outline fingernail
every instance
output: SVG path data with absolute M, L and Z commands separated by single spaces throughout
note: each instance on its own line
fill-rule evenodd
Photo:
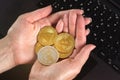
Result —
M 84 12 L 85 11 L 81 9 L 81 13 L 83 14 Z
M 88 28 L 87 29 L 87 30 L 90 34 L 90 29 Z
M 48 7 L 52 8 L 52 6 L 51 5 L 47 5 L 47 6 L 41 8 L 48 8 Z
M 90 22 L 92 22 L 92 18 L 89 17 Z
M 96 45 L 92 44 L 93 45 L 92 50 L 96 48 Z
M 89 35 L 90 33 L 90 29 L 88 27 L 86 30 L 86 35 Z

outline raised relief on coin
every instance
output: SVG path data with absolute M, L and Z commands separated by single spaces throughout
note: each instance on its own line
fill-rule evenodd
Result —
M 44 46 L 53 45 L 55 37 L 57 36 L 57 31 L 51 26 L 46 26 L 42 28 L 38 34 L 38 42 L 39 42 Z
M 65 58 L 68 57 L 67 55 L 70 55 L 73 49 L 74 49 L 74 46 L 75 46 L 75 41 L 74 41 L 74 37 L 67 33 L 62 33 L 60 34 L 55 39 L 54 45 L 55 47 L 59 52 L 62 53 L 62 54 L 59 54 L 62 55 L 62 57 L 61 58 L 63 58 L 63 57 Z M 63 56 L 64 54 L 67 54 L 65 56 Z M 63 55 L 62 54 L 63 54 Z
M 50 65 L 57 62 L 59 58 L 59 54 L 57 50 L 52 46 L 46 46 L 44 47 L 43 47 L 39 50 L 37 54 L 38 60 L 41 64 L 46 65 Z

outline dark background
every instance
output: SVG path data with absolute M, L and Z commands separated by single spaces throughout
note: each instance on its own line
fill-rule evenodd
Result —
M 10 27 L 14 22 L 20 14 L 22 14 L 26 12 L 32 11 L 45 6 L 49 4 L 54 2 L 55 0 L 0 0 L 0 38 L 4 37 L 7 33 L 7 32 Z M 26 65 L 21 65 L 17 66 L 14 68 L 10 70 L 5 72 L 2 74 L 0 74 L 0 80 L 28 80 L 29 73 L 31 68 L 32 64 L 24 64 Z M 81 80 L 83 76 L 85 76 L 88 72 L 94 68 L 97 63 L 93 58 L 93 57 L 91 54 L 92 58 L 91 56 L 89 59 L 82 70 L 81 74 L 79 74 L 79 77 L 76 77 L 75 80 Z M 63 5 L 65 9 L 68 9 L 68 7 L 66 7 L 67 4 L 71 2 L 71 4 L 73 0 L 66 0 L 69 2 L 64 4 L 66 4 L 65 6 L 61 1 L 63 0 L 56 0 L 57 2 L 61 4 L 62 7 Z M 74 6 L 70 8 L 80 8 L 76 5 L 72 5 Z M 61 9 L 53 9 L 53 12 L 59 11 Z M 118 0 L 113 0 L 115 1 L 120 4 L 120 1 Z M 78 0 L 82 2 L 83 2 L 88 0 Z M 40 5 L 40 2 L 45 3 L 42 5 Z M 99 43 L 99 39 L 98 41 L 95 42 L 98 43 Z M 102 44 L 100 43 L 102 46 L 103 44 L 102 42 Z M 107 48 L 106 52 L 108 50 Z M 92 79 L 94 80 L 93 77 Z M 104 0 L 106 1 L 108 0 Z M 119 8 L 120 9 L 119 7 L 116 8 Z M 97 78 L 96 80 L 98 80 Z

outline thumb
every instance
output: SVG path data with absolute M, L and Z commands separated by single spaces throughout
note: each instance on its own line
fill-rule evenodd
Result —
M 45 7 L 40 9 L 38 9 L 34 11 L 23 14 L 23 17 L 26 19 L 28 19 L 26 20 L 32 23 L 47 16 L 52 12 L 52 7 L 50 6 Z
M 80 64 L 80 66 L 83 66 L 87 60 L 90 54 L 90 53 L 96 46 L 92 44 L 88 44 L 87 46 L 86 44 L 76 56 L 75 58 Z

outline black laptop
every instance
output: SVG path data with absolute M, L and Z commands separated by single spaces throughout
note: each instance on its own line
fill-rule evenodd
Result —
M 0 33 L 1 39 L 5 34 L 6 36 L 7 29 L 8 31 L 8 26 L 10 26 L 15 20 L 19 14 L 39 8 L 43 7 L 49 4 L 51 4 L 53 7 L 53 13 L 62 10 L 70 9 L 74 8 L 83 9 L 85 12 L 84 16 L 93 18 L 92 19 L 92 23 L 87 26 L 88 27 L 90 28 L 91 32 L 87 38 L 87 43 L 92 43 L 96 45 L 98 47 L 94 50 L 93 50 L 90 56 L 90 57 L 84 66 L 81 72 L 74 80 L 120 80 L 120 1 L 118 0 L 36 0 L 34 3 L 34 0 L 33 1 L 33 3 L 28 3 L 26 2 L 28 1 L 24 1 L 24 5 L 31 6 L 28 8 L 26 7 L 16 7 L 17 9 L 13 8 L 16 12 L 17 10 L 16 14 L 14 13 L 13 13 L 14 15 L 10 18 L 8 15 L 5 20 L 4 18 L 0 20 L 0 22 L 2 21 L 5 23 L 7 22 L 7 18 L 9 19 L 9 23 L 5 24 L 6 25 L 8 25 L 6 29 L 5 26 L 4 28 L 0 27 Z M 26 80 L 29 73 L 29 72 L 31 65 L 27 65 L 23 66 L 20 66 L 11 70 L 0 75 L 0 79 L 5 80 L 9 79 L 12 80 Z M 23 10 L 22 11 L 22 12 L 18 10 L 18 8 Z M 4 26 L 4 24 L 2 22 L 1 24 L 3 24 L 2 26 Z M 16 76 L 11 76 L 11 75 L 15 75 Z M 14 77 L 17 76 L 17 78 Z M 20 5 L 23 3 L 19 4 Z M 13 14 L 8 14 L 11 15 Z M 27 67 L 30 66 L 29 68 Z M 32 2 L 32 0 L 30 1 Z M 1 7 L 0 9 L 2 9 Z M 25 8 L 26 10 L 24 10 Z M 22 74 L 23 72 L 23 76 Z M 6 31 L 3 31 L 4 30 Z M 22 70 L 24 71 L 21 71 Z

